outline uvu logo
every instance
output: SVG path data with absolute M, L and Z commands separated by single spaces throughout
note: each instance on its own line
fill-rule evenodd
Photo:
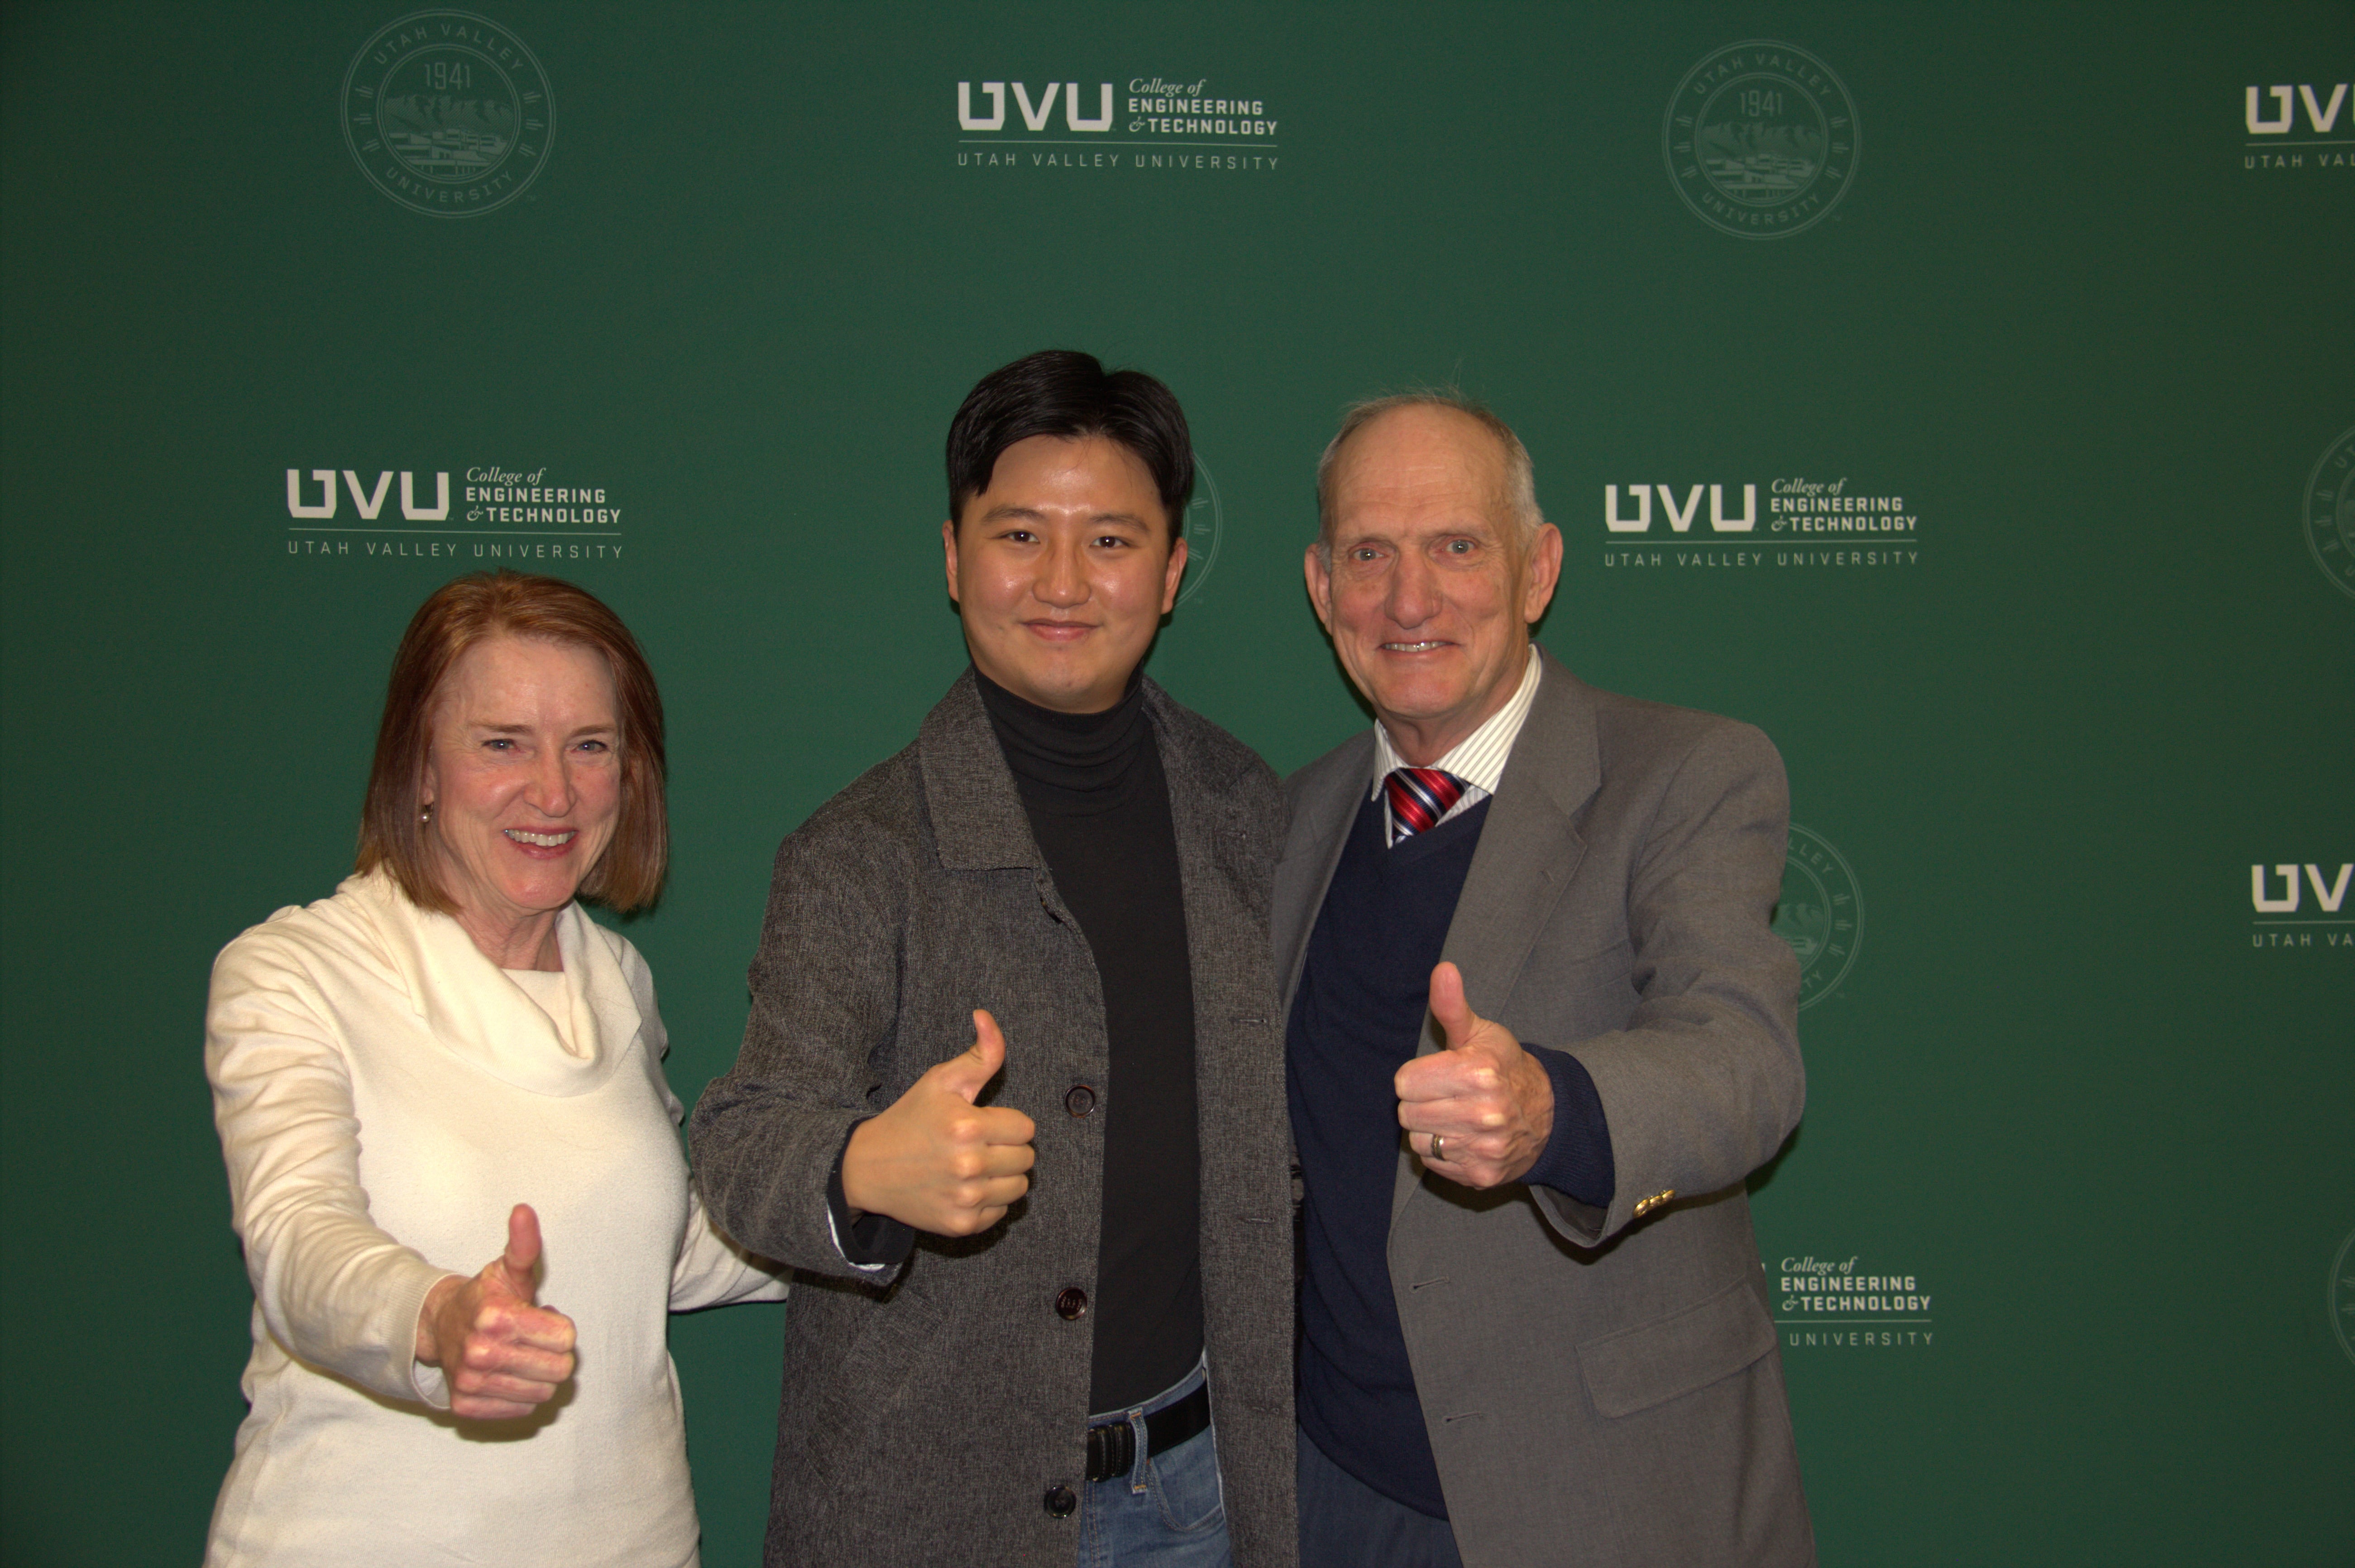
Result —
M 2286 134 L 2293 131 L 2296 107 L 2302 105 L 2315 134 L 2328 133 L 2333 127 L 2350 92 L 2350 83 L 2334 84 L 2327 106 L 2318 100 L 2313 85 L 2274 85 L 2263 90 L 2254 85 L 2246 87 L 2244 122 L 2251 134 Z M 2260 113 L 2268 97 L 2273 112 L 2267 116 Z
M 290 468 L 286 472 L 286 496 L 289 516 L 298 518 L 326 519 L 336 517 L 338 504 L 336 470 L 312 470 L 309 476 L 322 487 L 323 499 L 314 504 L 304 500 L 304 485 L 301 469 Z M 402 517 L 410 520 L 444 520 L 449 516 L 449 473 L 435 473 L 435 506 L 421 507 L 415 500 L 412 472 L 400 472 L 400 497 Z M 375 521 L 381 512 L 392 478 L 391 472 L 379 472 L 372 489 L 364 491 L 357 473 L 345 469 L 341 476 L 363 521 Z
M 2339 912 L 2355 869 L 2355 864 L 2341 864 L 2333 881 L 2326 886 L 2320 868 L 2311 863 L 2302 866 L 2283 863 L 2273 867 L 2271 878 L 2264 864 L 2251 865 L 2252 904 L 2259 913 L 2288 913 L 2299 911 L 2302 893 L 2300 870 L 2321 909 L 2328 914 Z M 2281 879 L 2282 896 L 2271 896 L 2273 877 Z
M 1653 498 L 1656 493 L 1671 529 L 1678 534 L 1689 531 L 1697 514 L 1702 485 L 1690 485 L 1679 508 L 1672 486 L 1635 485 L 1627 487 L 1636 513 L 1632 517 L 1622 516 L 1618 485 L 1606 485 L 1606 523 L 1610 533 L 1645 533 L 1651 528 Z M 1754 529 L 1756 519 L 1756 485 L 1742 485 L 1743 514 L 1738 517 L 1725 517 L 1722 485 L 1708 485 L 1710 528 L 1717 532 L 1748 533 Z
M 1049 82 L 1035 105 L 1025 83 L 1018 81 L 1011 84 L 1019 113 L 1027 128 L 1034 133 L 1046 130 L 1059 92 L 1063 96 L 1065 123 L 1072 132 L 1108 133 L 1113 125 L 1114 84 L 1106 81 L 1100 86 L 1098 114 L 1091 118 L 1080 112 L 1081 87 L 1077 82 Z M 964 131 L 1000 131 L 1005 125 L 1007 82 L 985 81 L 979 85 L 991 108 L 986 116 L 973 113 L 973 82 L 959 81 L 957 98 L 959 124 Z

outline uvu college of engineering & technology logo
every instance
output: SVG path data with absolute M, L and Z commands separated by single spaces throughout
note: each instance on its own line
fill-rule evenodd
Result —
M 527 562 L 621 560 L 623 554 L 623 508 L 606 486 L 580 485 L 551 477 L 547 468 L 527 471 L 493 464 L 469 467 L 456 486 L 449 471 L 420 471 L 381 472 L 366 481 L 357 470 L 287 468 L 284 480 L 286 555 L 319 560 L 463 560 L 469 566 L 513 565 Z M 398 518 L 387 510 L 397 493 Z
M 1687 206 L 1708 224 L 1744 239 L 1781 238 L 1800 232 L 1827 218 L 1853 183 L 1860 147 L 1857 111 L 1847 89 L 1828 66 L 1803 49 L 1773 40 L 1749 40 L 1719 49 L 1693 66 L 1671 95 L 1663 129 L 1663 150 L 1673 185 Z
M 1284 123 L 1267 100 L 1207 79 L 1174 80 L 1156 74 L 1135 74 L 1121 83 L 966 80 L 955 83 L 956 166 L 984 171 L 1050 170 L 1121 171 L 1147 177 L 1205 173 L 1273 173 L 1282 165 L 1278 133 Z
M 379 30 L 356 55 L 343 82 L 342 114 L 347 145 L 363 173 L 384 195 L 417 211 L 445 219 L 478 215 L 512 202 L 528 187 L 547 163 L 553 133 L 552 102 L 545 73 L 528 48 L 501 26 L 469 12 L 436 9 L 404 16 Z
M 2248 170 L 2321 170 L 2343 175 L 2355 165 L 2355 101 L 2350 101 L 2350 82 L 2313 83 L 2245 85 L 2243 104 L 2245 132 L 2243 167 Z M 2348 112 L 2342 127 L 2341 110 Z
M 2341 862 L 2334 870 L 2319 863 L 2257 863 L 2249 865 L 2252 909 L 2251 946 L 2257 950 L 2331 951 L 2355 956 L 2355 912 L 2346 908 L 2347 896 L 2355 880 L 2355 862 Z
M 1784 1328 L 1786 1346 L 1793 1349 L 1833 1349 L 1931 1348 L 1934 1345 L 1934 1296 L 1920 1275 L 1885 1269 L 1859 1255 L 1821 1257 L 1810 1254 L 1783 1256 L 1777 1276 L 1776 1325 Z
M 1655 568 L 1905 570 L 1920 565 L 1921 518 L 1903 495 L 1849 482 L 1848 476 L 1817 480 L 1800 474 L 1766 482 L 1604 485 L 1603 567 L 1639 571 Z

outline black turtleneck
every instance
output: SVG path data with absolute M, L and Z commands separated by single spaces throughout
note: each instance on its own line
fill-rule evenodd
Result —
M 1091 947 L 1103 993 L 1110 1064 L 1091 1117 L 1103 1136 L 1102 1225 L 1092 1328 L 1092 1413 L 1130 1409 L 1185 1378 L 1202 1349 L 1198 1127 L 1193 1006 L 1185 912 L 1166 780 L 1138 677 L 1114 708 L 1096 714 L 1067 714 L 1036 706 L 998 686 L 975 670 L 976 684 L 1011 770 L 1052 884 Z

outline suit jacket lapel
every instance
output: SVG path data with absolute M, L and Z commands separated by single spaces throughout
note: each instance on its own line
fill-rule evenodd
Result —
M 1574 874 L 1586 846 L 1574 826 L 1577 813 L 1600 784 L 1595 709 L 1584 685 L 1541 649 L 1545 670 L 1495 795 L 1442 952 L 1464 975 L 1467 1003 L 1482 1017 L 1494 1018 L 1509 996 L 1541 928 Z M 1392 1223 L 1420 1183 L 1421 1166 L 1402 1146 L 1393 1196 Z M 1435 1022 L 1426 1015 L 1418 1055 L 1444 1048 Z
M 1357 814 L 1370 787 L 1374 743 L 1369 729 L 1315 764 L 1293 786 L 1291 804 L 1293 818 L 1276 873 L 1272 903 L 1272 938 L 1286 1019 L 1305 961 L 1305 948 Z

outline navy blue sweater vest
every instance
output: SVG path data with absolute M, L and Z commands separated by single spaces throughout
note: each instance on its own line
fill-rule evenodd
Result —
M 1429 977 L 1442 950 L 1488 809 L 1487 801 L 1394 848 L 1385 847 L 1386 816 L 1379 797 L 1361 806 L 1312 933 L 1288 1028 L 1287 1060 L 1290 1113 L 1305 1185 L 1298 1416 L 1304 1431 L 1333 1462 L 1374 1489 L 1428 1516 L 1445 1518 L 1445 1507 L 1392 1296 L 1386 1251 L 1400 1137 L 1393 1075 L 1415 1053 L 1428 1008 Z
M 1416 1052 L 1428 1007 L 1429 975 L 1440 959 L 1489 806 L 1485 800 L 1430 831 L 1389 848 L 1385 815 L 1379 796 L 1361 806 L 1311 937 L 1287 1031 L 1289 1107 L 1305 1186 L 1298 1417 L 1302 1427 L 1328 1458 L 1379 1493 L 1434 1518 L 1447 1515 L 1396 1309 L 1386 1254 L 1400 1133 L 1393 1075 Z M 1548 1074 L 1555 1096 L 1551 1137 L 1523 1182 L 1550 1187 L 1597 1209 L 1609 1207 L 1616 1185 L 1607 1123 L 1593 1078 L 1572 1053 L 1522 1041 Z

